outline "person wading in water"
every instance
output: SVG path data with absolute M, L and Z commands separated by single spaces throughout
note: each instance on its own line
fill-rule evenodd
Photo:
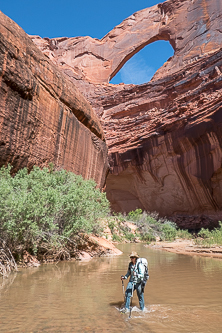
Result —
M 125 308 L 121 311 L 124 312 L 129 312 L 130 306 L 130 300 L 133 294 L 133 291 L 136 289 L 140 307 L 141 310 L 144 310 L 144 288 L 142 284 L 142 283 L 144 276 L 145 270 L 143 265 L 137 262 L 138 257 L 139 259 L 139 255 L 135 252 L 134 251 L 130 254 L 130 258 L 131 262 L 129 263 L 128 270 L 125 276 L 121 276 L 121 280 L 127 279 L 130 275 L 130 279 L 127 286 L 125 296 Z

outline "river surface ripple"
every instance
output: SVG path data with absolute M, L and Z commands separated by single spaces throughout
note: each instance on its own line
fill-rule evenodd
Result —
M 122 256 L 97 258 L 87 262 L 61 262 L 56 265 L 43 265 L 37 268 L 24 269 L 14 274 L 10 275 L 9 279 L 0 280 L 0 333 L 21 332 L 117 332 L 188 333 L 222 333 L 222 260 L 181 255 L 148 249 L 142 244 L 122 244 L 117 246 L 124 252 Z M 148 258 L 150 278 L 145 289 L 145 311 L 141 312 L 138 308 L 138 300 L 135 292 L 133 299 L 133 306 L 132 316 L 130 320 L 128 314 L 121 314 L 119 310 L 123 305 L 123 295 L 120 275 L 126 273 L 129 260 L 129 253 L 133 250 L 137 251 L 141 257 Z

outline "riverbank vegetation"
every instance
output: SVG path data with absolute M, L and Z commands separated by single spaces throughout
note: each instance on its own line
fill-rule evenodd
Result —
M 212 230 L 202 228 L 199 232 L 198 234 L 198 238 L 196 238 L 195 242 L 198 246 L 199 245 L 206 247 L 210 247 L 215 245 L 220 246 L 222 246 L 222 224 L 220 220 L 219 222 L 219 227 Z
M 12 177 L 10 173 L 11 166 L 0 168 L 0 234 L 1 242 L 5 244 L 4 248 L 8 249 L 17 262 L 21 261 L 25 251 L 35 256 L 40 260 L 47 260 L 47 257 L 58 259 L 66 259 L 75 254 L 77 245 L 83 242 L 84 237 L 80 237 L 81 234 L 101 232 L 101 225 L 100 220 L 109 214 L 109 203 L 104 193 L 101 193 L 96 187 L 96 183 L 92 180 L 83 180 L 83 178 L 72 173 L 64 170 L 59 171 L 53 170 L 53 164 L 50 167 L 41 169 L 35 166 L 29 174 L 26 168 L 22 169 Z M 2 252 L 0 254 L 0 265 L 5 266 L 4 264 L 6 257 L 5 250 L 1 246 Z M 3 271 L 0 271 L 1 275 L 5 275 Z
M 7 276 L 12 269 L 17 269 L 17 264 L 22 265 L 29 261 L 34 265 L 39 262 L 66 260 L 77 257 L 77 253 L 88 246 L 89 240 L 85 235 L 92 234 L 108 238 L 108 233 L 103 231 L 108 228 L 112 242 L 136 242 L 141 241 L 147 243 L 158 241 L 173 241 L 178 238 L 187 239 L 195 239 L 196 244 L 203 246 L 222 245 L 222 223 L 218 228 L 211 231 L 202 228 L 199 233 L 193 235 L 186 230 L 181 230 L 171 221 L 166 218 L 162 218 L 156 213 L 148 213 L 138 209 L 127 214 L 111 214 L 109 204 L 105 194 L 100 192 L 93 180 L 85 180 L 81 177 L 64 170 L 56 171 L 51 163 L 48 168 L 35 167 L 29 172 L 25 167 L 13 176 L 11 174 L 11 166 L 0 168 L 0 275 Z
M 177 239 L 189 240 L 193 240 L 196 245 L 204 247 L 222 246 L 222 224 L 219 220 L 219 227 L 212 230 L 202 228 L 199 232 L 194 232 L 192 233 L 187 230 L 179 229 L 175 223 L 167 219 L 168 218 L 159 217 L 158 213 L 150 213 L 144 212 L 140 209 L 136 209 L 135 211 L 130 211 L 127 215 L 117 214 L 115 220 L 112 216 L 112 220 L 109 224 L 112 234 L 112 239 L 115 241 L 122 241 L 125 239 L 129 241 L 142 241 L 148 244 L 152 242 L 161 241 L 166 241 L 171 242 Z M 124 221 L 132 222 L 136 227 L 136 232 L 132 233 L 132 230 L 128 227 L 120 224 Z
M 113 235 L 113 241 L 120 241 L 126 239 L 130 241 L 137 240 L 142 241 L 148 243 L 158 240 L 163 241 L 172 241 L 177 238 L 188 239 L 192 239 L 192 234 L 185 230 L 178 229 L 177 225 L 173 222 L 165 218 L 159 217 L 158 213 L 152 213 L 144 212 L 140 209 L 136 209 L 135 211 L 131 211 L 126 215 L 120 214 L 116 214 L 116 219 L 112 218 L 111 223 L 110 221 L 109 226 Z M 128 227 L 121 224 L 124 220 L 130 222 L 136 226 L 136 232 L 132 234 L 132 230 Z
M 149 242 L 154 241 L 158 239 L 162 241 L 173 241 L 176 239 L 185 239 L 189 240 L 193 239 L 197 245 L 208 247 L 215 246 L 222 246 L 222 225 L 221 221 L 218 221 L 219 227 L 212 230 L 202 228 L 199 232 L 195 232 L 191 233 L 187 230 L 179 229 L 175 223 L 165 218 L 161 218 L 157 213 L 153 213 L 149 214 L 139 209 L 136 210 L 131 212 L 126 216 L 127 220 L 132 220 L 137 225 L 141 240 L 144 240 Z

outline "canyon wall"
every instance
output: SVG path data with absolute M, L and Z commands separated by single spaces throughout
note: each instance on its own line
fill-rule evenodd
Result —
M 138 208 L 159 212 L 161 215 L 176 216 L 177 223 L 184 227 L 195 228 L 213 225 L 214 221 L 222 217 L 222 66 L 222 5 L 220 0 L 170 0 L 160 4 L 134 13 L 100 40 L 87 37 L 44 39 L 37 36 L 32 37 L 35 43 L 56 65 L 64 73 L 72 80 L 91 104 L 100 119 L 108 146 L 111 169 L 106 184 L 107 195 L 114 210 L 125 212 Z M 174 49 L 174 54 L 156 73 L 150 82 L 140 85 L 113 85 L 108 82 L 128 60 L 143 47 L 158 40 L 168 40 Z
M 101 125 L 90 105 L 67 76 L 60 72 L 56 66 L 38 49 L 27 34 L 14 22 L 0 12 L 0 144 L 0 166 L 11 163 L 14 172 L 23 167 L 30 169 L 35 165 L 42 167 L 47 166 L 52 161 L 57 169 L 65 169 L 81 175 L 87 179 L 93 178 L 101 188 L 104 184 L 108 169 L 107 150 Z

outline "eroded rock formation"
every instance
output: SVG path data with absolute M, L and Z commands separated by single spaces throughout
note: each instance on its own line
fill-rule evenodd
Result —
M 221 217 L 222 205 L 222 64 L 222 5 L 220 0 L 170 0 L 161 4 L 139 11 L 125 20 L 100 40 L 88 37 L 45 39 L 35 36 L 32 41 L 74 82 L 89 101 L 100 118 L 108 145 L 111 170 L 107 180 L 107 194 L 114 210 L 127 212 L 138 207 L 151 211 L 157 211 L 162 215 L 180 215 L 179 223 L 183 226 L 187 225 L 187 219 L 183 220 L 183 216 L 196 215 L 197 219 L 191 217 L 191 225 L 199 228 L 201 224 L 200 215 L 211 216 Z M 149 83 L 137 86 L 133 85 L 110 85 L 109 81 L 128 59 L 145 46 L 157 40 L 168 40 L 176 53 L 157 72 Z
M 149 44 L 158 40 L 165 40 L 169 41 L 175 51 L 174 55 L 161 69 L 155 76 L 155 78 L 161 78 L 167 74 L 171 74 L 176 72 L 188 64 L 192 63 L 214 51 L 219 50 L 221 46 L 221 3 L 217 0 L 171 0 L 137 12 L 126 19 L 100 40 L 89 37 L 60 38 L 50 39 L 46 38 L 42 40 L 39 36 L 34 37 L 35 43 L 68 75 L 74 79 L 88 81 L 94 83 L 108 83 L 110 79 L 114 76 L 127 60 L 144 47 Z
M 32 38 L 40 49 L 67 75 L 72 79 L 90 102 L 100 118 L 108 145 L 111 169 L 107 182 L 107 194 L 115 211 L 128 211 L 140 207 L 149 211 L 157 211 L 162 215 L 180 215 L 179 223 L 186 227 L 187 220 L 182 217 L 196 214 L 197 219 L 191 218 L 191 225 L 201 227 L 200 214 L 220 216 L 222 207 L 222 125 L 222 73 L 222 6 L 219 0 L 169 0 L 164 3 L 137 12 L 125 20 L 100 40 L 88 37 L 47 39 L 42 39 L 36 36 Z M 176 53 L 157 72 L 149 83 L 137 86 L 133 85 L 110 85 L 109 81 L 128 59 L 142 48 L 157 40 L 168 40 Z
M 75 86 L 34 44 L 28 35 L 16 24 L 2 13 L 0 12 L 0 114 L 0 166 L 9 163 L 13 165 L 15 171 L 25 166 L 30 169 L 33 165 L 48 166 L 49 162 L 53 162 L 56 168 L 64 168 L 82 176 L 87 179 L 93 178 L 99 186 L 103 186 L 108 169 L 107 152 L 103 131 L 96 115 L 89 104 Z

